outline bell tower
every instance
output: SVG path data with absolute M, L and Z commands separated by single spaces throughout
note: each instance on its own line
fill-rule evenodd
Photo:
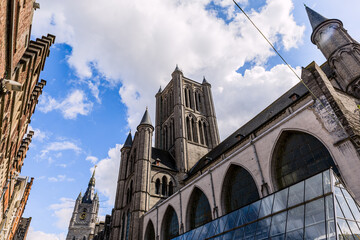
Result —
M 94 232 L 95 226 L 97 219 L 99 207 L 99 199 L 97 193 L 95 193 L 95 169 L 89 182 L 88 187 L 83 197 L 81 193 L 77 197 L 71 220 L 70 221 L 69 228 L 66 240 L 87 240 L 92 239 Z
M 211 90 L 211 86 L 204 77 L 202 84 L 197 82 L 184 76 L 181 70 L 176 66 L 170 82 L 162 91 L 161 87 L 156 95 L 156 114 L 155 137 L 155 147 L 170 152 L 176 160 L 177 169 L 181 172 L 184 173 L 191 169 L 200 158 L 213 148 L 219 144 L 219 135 L 212 95 Z
M 337 19 L 328 19 L 306 6 L 305 6 L 313 31 L 311 36 L 311 40 L 321 51 L 326 58 L 330 67 L 336 72 L 336 81 L 342 90 L 360 99 L 360 44 L 353 39 L 343 27 L 343 23 Z

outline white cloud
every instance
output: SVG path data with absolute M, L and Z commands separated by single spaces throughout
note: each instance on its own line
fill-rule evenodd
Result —
M 57 152 L 67 150 L 71 150 L 77 153 L 79 153 L 83 150 L 74 143 L 69 141 L 64 140 L 66 141 L 53 142 L 46 145 L 46 148 L 41 151 L 41 153 L 40 157 L 43 158 L 47 157 L 52 152 Z
M 55 222 L 55 226 L 60 229 L 65 230 L 67 230 L 72 214 L 74 208 L 75 202 L 75 200 L 68 198 L 60 198 L 60 203 L 58 203 L 50 205 L 49 209 L 54 211 L 53 215 L 57 217 L 57 221 Z
M 32 227 L 30 225 L 29 231 L 27 235 L 27 240 L 65 240 L 65 233 L 58 234 L 46 233 L 41 231 L 37 231 Z
M 199 81 L 204 74 L 209 77 L 213 86 L 219 86 L 223 80 L 242 78 L 241 74 L 234 74 L 234 71 L 249 61 L 264 63 L 269 57 L 274 55 L 269 46 L 254 29 L 244 15 L 237 10 L 232 2 L 228 0 L 218 0 L 214 2 L 222 7 L 227 18 L 231 20 L 229 24 L 218 18 L 214 12 L 205 10 L 211 0 L 204 0 L 164 1 L 160 0 L 148 1 L 143 0 L 135 1 L 121 1 L 111 0 L 103 1 L 100 6 L 96 0 L 61 1 L 50 0 L 41 2 L 43 8 L 35 14 L 33 31 L 35 35 L 46 32 L 54 32 L 57 36 L 57 42 L 64 42 L 70 44 L 73 48 L 68 60 L 69 64 L 73 67 L 81 78 L 88 79 L 92 94 L 98 99 L 99 84 L 92 80 L 92 68 L 96 69 L 108 81 L 114 84 L 121 82 L 122 86 L 119 92 L 123 102 L 128 108 L 128 124 L 134 130 L 138 124 L 147 104 L 154 117 L 155 101 L 154 95 L 160 85 L 164 86 L 169 80 L 176 63 L 183 69 L 185 75 Z M 249 14 L 267 36 L 281 48 L 288 49 L 296 47 L 301 43 L 303 34 L 305 28 L 296 24 L 291 13 L 293 5 L 291 0 L 271 0 L 257 12 L 252 10 Z M 267 85 L 268 91 L 280 95 L 280 91 L 271 85 Z M 49 106 L 43 108 L 43 111 L 49 111 L 53 99 L 49 98 Z M 226 115 L 218 115 L 219 120 L 225 119 Z M 259 86 L 255 83 L 253 88 L 248 88 L 254 91 Z M 223 85 L 224 91 L 232 89 L 225 89 L 228 85 Z
M 55 177 L 48 177 L 48 181 L 51 182 L 65 182 L 63 181 L 71 182 L 75 180 L 74 178 L 70 178 L 65 175 L 58 175 Z
M 92 109 L 93 103 L 88 100 L 83 90 L 74 90 L 69 93 L 65 99 L 61 101 L 59 101 L 44 93 L 40 98 L 38 108 L 41 111 L 45 113 L 55 110 L 59 110 L 62 114 L 65 119 L 76 119 L 78 115 L 88 115 Z
M 96 189 L 108 198 L 107 204 L 111 206 L 114 204 L 116 191 L 118 174 L 120 163 L 120 150 L 123 146 L 119 144 L 116 144 L 116 147 L 112 148 L 108 151 L 108 157 L 99 161 L 97 165 L 95 176 L 96 180 Z M 89 169 L 92 173 L 93 168 Z
M 94 156 L 88 156 L 87 155 L 86 160 L 92 162 L 90 163 L 95 164 L 98 160 L 98 158 Z

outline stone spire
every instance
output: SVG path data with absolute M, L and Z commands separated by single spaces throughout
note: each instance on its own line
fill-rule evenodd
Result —
M 94 201 L 95 187 L 95 173 L 96 165 L 95 167 L 92 176 L 89 181 L 88 187 L 82 199 L 82 203 L 92 203 L 93 199 Z
M 206 79 L 204 75 L 203 78 L 202 84 L 209 84 Z
M 141 121 L 139 125 L 149 125 L 153 126 L 152 125 L 149 113 L 148 114 L 148 109 L 146 106 L 146 110 Z
M 318 13 L 307 6 L 305 4 L 305 6 L 309 20 L 313 30 L 314 30 L 322 23 L 328 20 L 328 19 L 324 17 Z
M 129 131 L 129 133 L 123 147 L 131 147 L 132 145 L 132 138 L 131 131 Z

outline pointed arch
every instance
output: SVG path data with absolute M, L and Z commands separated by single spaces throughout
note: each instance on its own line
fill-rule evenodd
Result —
M 169 187 L 168 194 L 170 197 L 173 193 L 174 189 L 172 188 L 174 188 L 173 183 L 172 181 L 169 182 Z
M 274 187 L 279 190 L 295 183 L 303 180 L 317 173 L 332 167 L 337 174 L 339 173 L 335 163 L 328 150 L 324 144 L 314 136 L 301 131 L 289 130 L 282 132 L 274 148 L 272 159 L 272 172 Z
M 161 182 L 160 184 L 160 180 L 161 179 L 157 178 L 155 184 L 155 194 L 160 194 L 160 186 Z
M 167 194 L 167 178 L 168 177 L 164 176 L 162 178 L 162 195 L 166 196 Z
M 153 224 L 151 220 L 150 219 L 147 225 L 145 233 L 144 240 L 155 240 L 155 229 Z
M 174 209 L 171 205 L 169 205 L 164 215 L 162 222 L 161 229 L 162 229 L 161 234 L 163 240 L 169 240 L 179 235 L 179 224 L 178 217 Z
M 255 182 L 252 176 L 247 170 L 240 166 L 233 164 L 231 164 L 227 171 L 227 172 L 224 178 L 222 189 L 222 197 L 221 195 L 223 210 L 225 214 L 229 213 L 241 207 L 249 204 L 259 199 L 260 199 L 259 192 Z
M 190 230 L 202 225 L 212 220 L 211 208 L 208 199 L 204 193 L 205 192 L 201 191 L 198 187 L 195 187 L 189 199 L 187 209 L 187 222 L 188 230 Z
M 193 139 L 194 142 L 198 142 L 197 129 L 197 125 L 196 118 L 192 118 L 191 120 L 191 124 Z

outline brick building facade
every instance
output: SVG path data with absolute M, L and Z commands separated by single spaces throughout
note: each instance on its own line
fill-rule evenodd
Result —
M 55 42 L 55 36 L 49 34 L 34 41 L 30 40 L 33 15 L 35 10 L 39 8 L 39 4 L 32 0 L 9 0 L 0 2 L 0 117 L 1 121 L 0 126 L 0 234 L 0 239 L 12 239 L 24 209 L 32 184 L 32 180 L 27 183 L 22 182 L 26 179 L 19 176 L 32 137 L 34 133 L 28 130 L 28 125 L 34 112 L 38 99 L 46 83 L 45 79 L 40 81 L 39 76 L 44 67 L 45 61 L 50 52 L 49 48 Z

